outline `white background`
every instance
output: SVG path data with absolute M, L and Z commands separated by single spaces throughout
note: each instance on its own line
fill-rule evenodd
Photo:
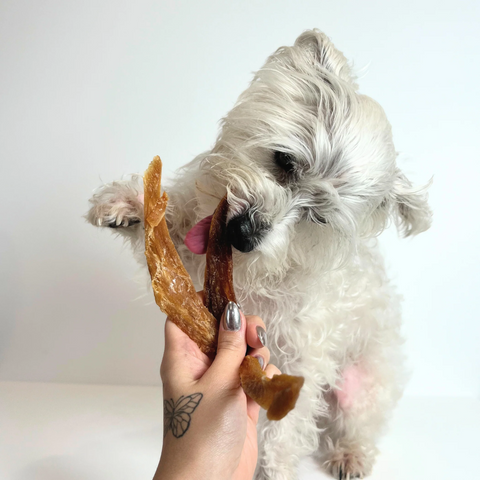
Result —
M 479 199 L 477 188 L 479 174 L 479 7 L 476 1 L 289 1 L 58 1 L 0 1 L 0 153 L 2 212 L 0 227 L 0 380 L 145 385 L 159 385 L 158 369 L 163 347 L 163 317 L 140 282 L 133 281 L 139 272 L 128 250 L 108 231 L 92 228 L 81 219 L 94 188 L 132 172 L 142 172 L 156 153 L 162 157 L 167 175 L 214 143 L 219 119 L 229 110 L 268 55 L 281 45 L 290 45 L 304 29 L 317 27 L 325 31 L 361 72 L 360 89 L 380 102 L 392 123 L 397 150 L 403 152 L 402 168 L 415 182 L 424 183 L 434 176 L 430 197 L 434 215 L 433 229 L 412 240 L 399 240 L 393 228 L 381 237 L 392 278 L 405 298 L 404 307 L 406 346 L 413 374 L 407 393 L 413 395 L 476 396 L 480 394 L 479 259 Z

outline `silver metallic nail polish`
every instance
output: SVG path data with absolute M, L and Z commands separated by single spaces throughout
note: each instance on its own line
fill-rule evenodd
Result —
M 254 359 L 255 357 L 258 361 L 263 371 L 264 368 L 264 362 L 265 364 L 263 357 L 259 356 L 255 356 Z
M 240 312 L 236 303 L 230 301 L 227 305 L 224 316 L 224 326 L 226 330 L 232 331 L 236 331 L 240 330 L 241 326 L 241 317 Z
M 258 337 L 263 346 L 266 346 L 267 340 L 267 336 L 266 332 L 264 328 L 260 326 L 257 326 L 256 328 Z

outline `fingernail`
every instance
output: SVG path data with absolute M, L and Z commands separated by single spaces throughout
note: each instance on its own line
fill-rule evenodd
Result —
M 258 326 L 256 327 L 257 333 L 258 338 L 264 347 L 265 345 L 266 347 L 267 340 L 267 336 L 266 332 L 264 328 L 260 326 Z
M 241 327 L 241 317 L 239 309 L 236 303 L 230 301 L 227 305 L 224 316 L 224 329 L 231 331 L 239 331 Z
M 263 357 L 259 356 L 255 356 L 254 359 L 255 357 L 258 361 L 263 371 L 264 368 L 264 362 L 265 364 Z

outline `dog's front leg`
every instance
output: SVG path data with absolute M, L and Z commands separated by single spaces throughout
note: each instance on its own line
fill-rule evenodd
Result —
M 89 201 L 92 206 L 85 217 L 92 225 L 100 227 L 107 227 L 117 229 L 119 233 L 122 233 L 122 228 L 130 227 L 143 222 L 143 184 L 140 175 L 132 175 L 128 180 L 114 181 L 99 188 Z
M 106 184 L 99 188 L 89 201 L 91 206 L 85 217 L 88 222 L 97 227 L 107 227 L 122 237 L 130 242 L 135 257 L 139 263 L 145 265 L 144 248 L 144 223 L 143 200 L 143 183 L 140 175 L 132 175 L 129 179 L 118 181 Z
M 129 178 L 105 184 L 96 191 L 89 201 L 91 206 L 85 217 L 88 222 L 97 227 L 106 227 L 130 243 L 135 257 L 138 262 L 146 267 L 146 262 L 144 254 L 144 209 L 143 183 L 141 175 L 133 175 Z M 189 182 L 184 180 L 180 183 L 173 183 L 168 190 L 169 196 L 166 215 L 166 219 L 171 237 L 187 269 L 191 274 L 195 276 L 197 266 L 203 259 L 195 257 L 183 246 L 183 240 L 187 231 L 194 223 L 196 219 L 195 207 L 196 203 L 194 178 Z
M 341 380 L 326 396 L 329 405 L 330 415 L 326 422 L 321 419 L 319 425 L 326 428 L 321 437 L 321 451 L 320 456 L 325 467 L 338 480 L 361 478 L 370 474 L 378 451 L 376 444 L 397 401 L 401 394 L 402 386 L 402 364 L 397 362 L 400 356 L 393 346 L 381 356 L 378 356 L 376 345 L 370 352 L 367 348 L 364 356 L 344 367 Z

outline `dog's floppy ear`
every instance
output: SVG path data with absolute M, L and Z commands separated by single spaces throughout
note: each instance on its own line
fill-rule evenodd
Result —
M 430 185 L 431 181 L 426 185 L 421 187 L 414 187 L 408 178 L 397 168 L 391 198 L 393 202 L 393 214 L 396 226 L 400 234 L 405 237 L 412 236 L 427 230 L 431 224 L 432 213 L 427 202 L 428 198 L 427 189 Z
M 312 59 L 316 63 L 317 63 L 329 71 L 335 74 L 342 79 L 356 85 L 354 82 L 355 79 L 353 75 L 349 64 L 343 53 L 336 49 L 334 45 L 328 37 L 322 32 L 316 29 L 306 31 L 299 36 L 295 42 L 295 47 L 304 50 Z

